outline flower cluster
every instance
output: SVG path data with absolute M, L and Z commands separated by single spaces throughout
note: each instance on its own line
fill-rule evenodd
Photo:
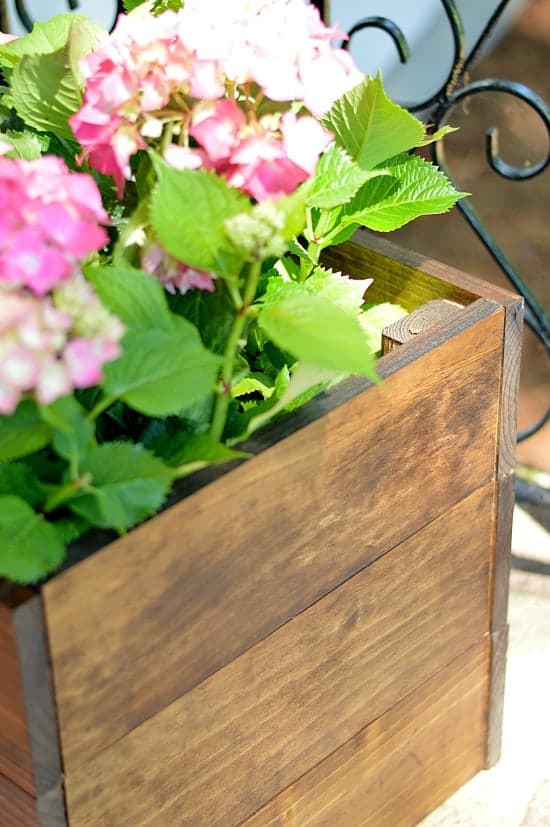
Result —
M 104 246 L 108 237 L 100 223 L 107 224 L 109 219 L 103 207 L 99 191 L 90 175 L 70 172 L 62 160 L 52 155 L 36 161 L 0 157 L 0 284 L 25 287 L 37 295 L 44 295 L 55 285 L 72 275 L 80 260 Z
M 151 145 L 161 149 L 167 162 L 179 168 L 211 168 L 257 200 L 274 199 L 288 193 L 312 174 L 319 156 L 331 137 L 309 113 L 319 115 L 328 110 L 335 99 L 361 81 L 361 75 L 346 52 L 332 47 L 331 40 L 342 35 L 338 30 L 326 27 L 315 8 L 297 0 L 239 0 L 227 4 L 213 0 L 186 0 L 183 10 L 155 16 L 145 8 L 120 19 L 108 42 L 82 62 L 86 83 L 83 106 L 69 121 L 91 164 L 115 179 L 120 194 L 131 175 L 130 160 L 137 151 Z M 297 117 L 296 108 L 305 110 Z
M 0 414 L 11 414 L 24 394 L 33 394 L 40 403 L 47 404 L 77 388 L 88 387 L 100 381 L 102 364 L 120 356 L 119 342 L 124 331 L 120 322 L 105 309 L 78 269 L 81 259 L 104 246 L 107 236 L 99 222 L 108 223 L 96 184 L 89 175 L 70 172 L 61 159 L 47 156 L 34 161 L 0 158 L 0 294 Z
M 173 294 L 177 292 L 184 294 L 194 288 L 214 292 L 214 286 L 215 274 L 193 268 L 168 255 L 157 242 L 145 245 L 141 258 L 141 266 L 147 273 L 157 276 L 167 291 Z

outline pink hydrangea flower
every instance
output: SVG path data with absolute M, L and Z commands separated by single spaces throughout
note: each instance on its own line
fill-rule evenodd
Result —
M 201 58 L 214 58 L 219 61 L 227 78 L 241 84 L 251 81 L 258 84 L 268 98 L 277 101 L 303 101 L 308 109 L 316 115 L 324 114 L 336 99 L 359 83 L 363 76 L 346 51 L 332 47 L 332 40 L 346 37 L 337 27 L 327 27 L 321 19 L 317 8 L 300 0 L 229 0 L 222 4 L 213 0 L 187 0 L 181 14 L 180 37 Z M 314 67 L 322 66 L 324 75 L 330 75 L 330 82 L 321 95 L 318 88 L 323 82 L 314 76 Z
M 102 367 L 104 363 L 116 359 L 120 354 L 120 348 L 117 343 L 97 337 L 89 339 L 77 338 L 70 340 L 64 349 L 63 361 L 68 371 L 72 385 L 76 388 L 83 388 L 92 386 L 99 383 L 102 378 Z
M 10 415 L 24 396 L 32 396 L 42 404 L 49 404 L 59 397 L 71 393 L 74 388 L 90 387 L 102 379 L 102 365 L 120 356 L 120 340 L 124 332 L 123 324 L 103 307 L 93 290 L 80 273 L 76 273 L 54 289 L 51 295 L 37 297 L 23 288 L 15 289 L 0 285 L 0 414 Z
M 107 235 L 100 223 L 109 224 L 109 219 L 102 205 L 100 194 L 94 181 L 89 175 L 71 172 L 60 158 L 46 156 L 32 161 L 0 157 L 0 283 L 26 287 L 37 295 L 44 295 L 54 286 L 74 273 L 81 259 L 103 247 L 107 241 Z
M 200 144 L 207 156 L 214 165 L 228 161 L 232 153 L 239 145 L 246 123 L 245 114 L 234 100 L 219 100 L 205 106 L 197 107 L 194 113 L 189 131 L 191 136 Z
M 213 292 L 215 287 L 214 282 L 216 278 L 215 274 L 193 268 L 175 259 L 168 254 L 156 243 L 151 243 L 142 252 L 141 265 L 145 271 L 158 277 L 167 291 L 173 294 L 177 292 L 184 294 L 192 289 L 198 289 Z
M 327 133 L 309 116 L 323 114 L 339 96 L 360 82 L 363 77 L 346 51 L 333 47 L 332 40 L 345 36 L 336 28 L 328 28 L 321 20 L 317 9 L 301 0 L 187 0 L 181 10 L 155 16 L 144 6 L 127 16 L 121 16 L 107 43 L 82 61 L 86 83 L 83 106 L 69 121 L 91 165 L 114 178 L 120 195 L 131 174 L 130 158 L 149 145 L 161 150 L 165 159 L 177 169 L 209 167 L 258 200 L 282 197 L 313 173 L 318 158 L 327 143 Z M 265 100 L 297 105 L 305 110 L 292 124 L 287 119 L 267 126 L 261 113 Z M 258 149 L 258 157 L 250 158 L 252 146 Z

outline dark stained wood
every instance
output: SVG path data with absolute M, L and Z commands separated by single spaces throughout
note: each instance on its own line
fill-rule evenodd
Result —
M 485 767 L 489 769 L 497 764 L 500 758 L 501 750 L 505 680 L 508 637 L 508 627 L 505 626 L 491 633 L 491 653 L 489 682 L 489 702 L 487 728 L 487 744 L 485 762 Z
M 503 311 L 481 300 L 434 333 L 434 344 L 424 339 L 379 360 L 383 384 L 352 383 L 318 404 L 328 406 L 325 414 L 90 558 L 50 581 L 43 590 L 54 670 L 65 769 L 68 774 L 266 636 L 368 564 L 494 477 Z M 338 404 L 340 394 L 351 394 L 346 404 Z
M 325 251 L 323 261 L 326 265 L 346 273 L 374 279 L 366 295 L 368 301 L 395 301 L 411 312 L 432 299 L 445 299 L 465 305 L 481 297 L 503 306 L 517 302 L 517 296 L 503 288 L 469 275 L 418 253 L 400 247 L 377 234 L 360 229 L 347 244 Z
M 444 300 L 432 300 L 406 316 L 384 328 L 382 336 L 382 353 L 386 354 L 417 336 L 443 324 L 453 317 L 463 309 L 462 305 Z
M 514 476 L 508 476 L 498 480 L 496 509 L 495 544 L 492 583 L 492 617 L 491 630 L 496 631 L 503 628 L 507 623 L 512 529 L 513 510 L 515 498 Z
M 485 713 L 488 676 L 488 635 L 483 640 L 456 659 L 279 795 L 243 824 L 247 827 L 384 827 L 411 827 L 484 766 Z
M 1 827 L 40 827 L 37 816 L 35 799 L 30 795 L 2 774 L 0 774 L 0 823 Z
M 506 307 L 503 359 L 502 399 L 500 428 L 498 473 L 500 478 L 513 473 L 515 468 L 516 437 L 517 429 L 517 416 L 521 355 L 523 318 L 523 300 L 518 299 Z
M 18 644 L 23 693 L 26 708 L 36 792 L 38 799 L 58 786 L 61 775 L 61 765 L 54 696 L 44 623 L 42 600 L 40 596 L 35 596 L 14 610 L 14 628 Z
M 522 338 L 523 302 L 519 299 L 506 305 L 504 334 L 501 400 L 499 419 L 499 441 L 497 471 L 498 482 L 496 492 L 494 555 L 491 589 L 492 597 L 491 627 L 492 633 L 491 664 L 486 765 L 489 769 L 498 762 L 500 756 L 503 716 L 507 643 L 508 638 L 507 621 L 513 512 L 515 497 L 515 482 L 514 478 L 518 396 Z
M 446 665 L 488 631 L 490 621 L 488 548 L 491 540 L 493 489 L 492 481 L 395 548 L 96 757 L 66 774 L 67 802 L 71 827 L 95 827 L 100 812 L 104 823 L 118 827 L 139 827 L 153 822 L 211 827 L 236 825 L 325 758 Z M 476 703 L 476 714 L 469 723 L 480 742 L 486 741 L 481 706 Z M 167 666 L 163 658 L 158 663 L 157 678 Z M 484 757 L 477 750 L 474 762 L 479 767 Z M 486 685 L 481 705 L 486 710 Z
M 64 791 L 61 778 L 55 787 L 42 795 L 37 800 L 37 805 L 40 827 L 69 827 L 67 820 L 66 813 Z
M 18 648 L 13 626 L 13 613 L 6 595 L 6 602 L 0 602 L 0 773 L 31 795 L 35 792 L 30 744 L 22 688 Z

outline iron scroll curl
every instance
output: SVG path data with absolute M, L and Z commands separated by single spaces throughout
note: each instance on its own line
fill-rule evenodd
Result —
M 508 180 L 518 182 L 532 179 L 544 172 L 550 164 L 550 106 L 530 88 L 514 81 L 493 78 L 467 83 L 468 70 L 479 55 L 509 4 L 509 0 L 499 0 L 470 52 L 466 54 L 465 34 L 461 16 L 454 0 L 440 0 L 451 29 L 453 40 L 453 58 L 450 70 L 443 84 L 428 98 L 408 106 L 409 111 L 422 113 L 423 119 L 429 121 L 433 133 L 449 121 L 456 106 L 481 93 L 503 94 L 513 97 L 528 106 L 539 118 L 549 138 L 545 156 L 538 162 L 519 167 L 509 163 L 499 154 L 499 130 L 493 125 L 485 132 L 485 154 L 489 165 L 496 174 Z M 550 318 L 518 271 L 506 255 L 471 203 L 462 199 L 457 206 L 466 221 L 518 293 L 525 298 L 525 322 L 540 340 L 548 354 L 550 350 Z M 412 52 L 403 31 L 396 23 L 385 17 L 370 16 L 361 20 L 349 30 L 343 48 L 349 49 L 354 35 L 368 28 L 377 28 L 391 37 L 402 63 L 406 63 Z M 444 138 L 431 145 L 432 158 L 453 181 L 453 176 L 445 160 Z M 518 434 L 518 442 L 535 434 L 550 421 L 550 408 L 541 418 Z M 323 11 L 323 2 L 315 4 Z

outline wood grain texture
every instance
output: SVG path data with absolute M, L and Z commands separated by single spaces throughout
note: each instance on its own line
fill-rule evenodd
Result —
M 95 827 L 99 811 L 105 824 L 132 827 L 159 823 L 211 827 L 236 825 L 339 747 L 479 639 L 490 626 L 488 550 L 492 529 L 493 483 L 489 483 L 312 606 L 92 760 L 65 775 L 70 827 Z
M 421 254 L 398 246 L 377 234 L 360 229 L 347 244 L 325 251 L 322 257 L 323 263 L 345 273 L 355 275 L 360 272 L 363 278 L 375 278 L 368 290 L 368 301 L 395 301 L 410 311 L 433 299 L 445 299 L 466 305 L 479 298 L 484 298 L 504 307 L 511 302 L 517 302 L 517 296 L 507 290 L 429 258 Z
M 514 479 L 515 457 L 523 317 L 523 301 L 518 299 L 507 304 L 505 308 L 505 317 L 498 446 L 496 502 L 495 515 L 496 519 L 491 581 L 492 604 L 491 619 L 492 641 L 486 765 L 490 768 L 496 764 L 500 758 L 503 718 L 507 642 L 508 638 L 507 626 L 513 511 L 515 499 L 515 483 Z
M 518 299 L 506 307 L 506 314 L 504 334 L 502 394 L 501 421 L 500 428 L 498 473 L 500 478 L 513 473 L 515 468 L 516 439 L 517 429 L 517 417 L 521 356 L 523 321 L 523 300 Z
M 485 761 L 485 767 L 489 769 L 497 764 L 500 758 L 501 750 L 506 666 L 508 638 L 508 627 L 506 626 L 491 633 L 491 653 L 489 681 L 489 701 L 487 727 L 487 743 Z
M 440 326 L 460 312 L 463 306 L 444 300 L 432 300 L 406 316 L 385 327 L 382 334 L 382 353 L 386 354 L 422 333 L 430 331 Z
M 468 306 L 459 319 L 438 330 L 433 342 L 412 342 L 379 361 L 379 369 L 386 382 L 376 386 L 355 380 L 315 406 L 332 405 L 323 415 L 121 539 L 46 584 L 44 594 L 56 688 L 65 770 L 69 773 L 126 734 L 408 536 L 494 477 L 503 313 L 488 302 Z M 346 403 L 338 402 L 352 387 Z M 395 492 L 399 492 L 397 520 Z
M 31 795 L 35 792 L 30 743 L 28 732 L 16 637 L 13 626 L 13 611 L 10 600 L 0 603 L 0 773 Z
M 496 490 L 496 518 L 494 548 L 494 557 L 491 589 L 492 593 L 492 617 L 491 630 L 497 631 L 503 628 L 507 622 L 511 550 L 513 512 L 515 497 L 515 483 L 513 474 L 498 480 L 498 486 Z
M 1 827 L 41 827 L 38 822 L 35 799 L 30 795 L 2 774 L 0 774 L 0 823 Z
M 412 827 L 474 774 L 483 767 L 489 645 L 486 637 L 447 666 L 279 795 L 244 823 L 248 827 L 387 827 Z
M 58 786 L 61 775 L 61 765 L 56 713 L 41 597 L 35 596 L 14 610 L 14 628 L 18 643 L 22 685 L 27 717 L 36 793 L 38 799 Z

